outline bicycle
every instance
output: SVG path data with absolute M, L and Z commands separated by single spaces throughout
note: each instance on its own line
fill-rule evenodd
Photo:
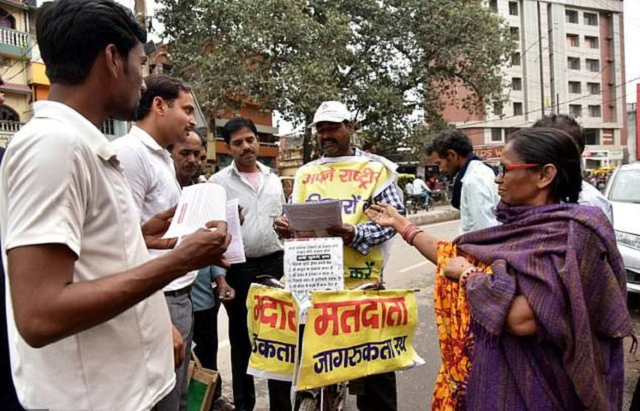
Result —
M 347 389 L 352 390 L 351 384 L 360 380 L 356 380 L 351 382 L 343 382 L 326 386 L 320 388 L 296 392 L 293 411 L 342 411 L 348 394 Z M 285 289 L 285 285 L 281 281 L 269 276 L 258 276 L 257 280 L 262 285 L 278 289 Z M 384 286 L 380 283 L 366 283 L 353 289 L 358 291 L 377 290 L 383 290 Z M 302 347 L 304 330 L 304 325 L 301 325 L 298 337 L 298 347 Z M 301 350 L 298 350 L 297 355 L 299 360 L 301 356 Z

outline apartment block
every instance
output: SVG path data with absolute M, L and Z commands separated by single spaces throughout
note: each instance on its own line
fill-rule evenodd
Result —
M 0 0 L 0 75 L 4 83 L 0 88 L 5 97 L 5 102 L 0 107 L 0 146 L 5 146 L 12 137 L 32 115 L 31 103 L 32 93 L 29 85 L 30 63 L 33 45 L 33 38 L 31 34 L 31 17 L 35 1 L 22 1 Z
M 587 145 L 585 166 L 590 169 L 621 164 L 627 143 L 624 56 L 623 4 L 622 0 L 488 0 L 486 5 L 504 18 L 517 45 L 509 66 L 504 68 L 504 92 L 509 101 L 499 107 L 486 107 L 484 113 L 471 115 L 467 112 L 450 107 L 445 110 L 444 116 L 449 123 L 466 131 L 478 149 L 499 152 L 496 148 L 503 145 L 508 134 L 520 128 L 530 126 L 543 115 L 562 113 L 573 115 L 585 129 Z

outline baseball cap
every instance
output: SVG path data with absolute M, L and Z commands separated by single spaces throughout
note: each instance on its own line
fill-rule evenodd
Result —
M 343 103 L 336 101 L 325 101 L 320 105 L 315 114 L 312 123 L 307 126 L 310 128 L 315 127 L 317 123 L 322 122 L 340 123 L 346 120 L 351 120 L 352 116 L 350 112 Z

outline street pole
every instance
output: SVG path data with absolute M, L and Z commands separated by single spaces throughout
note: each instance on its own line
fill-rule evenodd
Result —
M 147 26 L 146 21 L 146 1 L 144 0 L 134 0 L 134 7 L 136 16 L 141 25 L 146 29 Z

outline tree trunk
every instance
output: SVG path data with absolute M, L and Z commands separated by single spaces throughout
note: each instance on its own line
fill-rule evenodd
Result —
M 303 141 L 303 163 L 305 164 L 311 161 L 313 155 L 315 151 L 315 143 L 314 138 L 312 134 L 312 129 L 305 127 L 313 121 L 313 114 L 306 113 L 305 116 L 305 125 Z

